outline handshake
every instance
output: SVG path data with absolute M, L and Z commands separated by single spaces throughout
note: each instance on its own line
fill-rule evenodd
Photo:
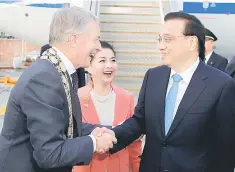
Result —
M 96 150 L 95 152 L 100 154 L 104 154 L 105 153 L 111 148 L 113 148 L 113 144 L 116 144 L 117 142 L 117 140 L 115 136 L 115 133 L 111 130 L 104 127 L 100 128 L 99 127 L 95 128 L 92 132 L 91 135 L 95 137 L 96 141 Z

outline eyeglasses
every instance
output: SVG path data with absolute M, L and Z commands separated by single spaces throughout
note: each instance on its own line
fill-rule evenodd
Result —
M 178 38 L 183 37 L 187 37 L 184 35 L 176 36 L 166 35 L 162 37 L 161 36 L 159 33 L 156 38 L 157 42 L 157 44 L 160 44 L 161 42 L 165 44 L 168 44 L 172 42 L 172 41 L 177 39 Z

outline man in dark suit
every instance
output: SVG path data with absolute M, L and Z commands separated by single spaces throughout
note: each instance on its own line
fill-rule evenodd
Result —
M 225 72 L 231 76 L 231 77 L 235 79 L 235 55 L 228 64 L 225 70 Z
M 133 117 L 113 129 L 117 138 L 118 142 L 109 153 L 114 153 L 122 149 L 131 143 L 142 134 L 146 134 L 146 139 L 140 166 L 140 172 L 219 172 L 233 172 L 234 142 L 234 127 L 235 85 L 233 79 L 226 74 L 207 65 L 202 62 L 205 51 L 205 36 L 204 27 L 198 19 L 192 15 L 180 12 L 166 14 L 162 33 L 158 37 L 158 45 L 162 55 L 163 65 L 148 70 L 145 76 Z
M 81 110 L 77 94 L 78 82 L 76 68 L 81 67 L 88 67 L 90 63 L 90 56 L 95 53 L 100 47 L 99 39 L 100 35 L 99 24 L 93 15 L 77 7 L 70 7 L 72 8 L 62 9 L 55 13 L 50 28 L 50 44 L 52 47 L 45 51 L 21 76 L 12 91 L 8 101 L 2 132 L 0 136 L 0 172 L 71 172 L 73 165 L 85 165 L 90 163 L 94 152 L 101 152 L 98 150 L 106 150 L 111 147 L 116 140 L 111 131 L 108 135 L 106 131 L 100 136 L 102 130 L 90 124 L 83 124 L 81 121 Z
M 78 77 L 78 88 L 80 88 L 86 85 L 85 75 L 85 71 L 83 67 L 82 69 L 81 67 L 77 69 L 76 69 Z M 41 57 L 42 53 L 52 47 L 48 44 L 45 44 L 45 45 L 41 47 L 40 54 Z
M 207 64 L 216 68 L 222 71 L 225 71 L 225 69 L 228 63 L 228 60 L 220 55 L 214 52 L 214 44 L 216 40 L 217 42 L 217 38 L 209 29 L 205 28 L 205 46 L 206 50 L 205 53 L 205 60 L 206 64 Z

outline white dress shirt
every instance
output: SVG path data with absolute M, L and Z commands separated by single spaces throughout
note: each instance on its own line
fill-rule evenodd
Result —
M 55 47 L 53 47 L 57 52 L 57 54 L 60 58 L 63 63 L 64 63 L 66 70 L 67 70 L 71 80 L 71 84 L 72 82 L 73 84 L 71 76 L 75 71 L 76 73 L 76 70 L 72 63 L 60 50 Z M 91 138 L 93 142 L 93 143 L 94 153 L 96 149 L 96 139 L 93 135 L 89 135 Z
M 207 55 L 205 57 L 205 63 L 207 64 L 213 52 L 214 51 L 211 52 Z
M 200 62 L 199 57 L 196 62 L 190 67 L 182 73 L 179 73 L 179 74 L 182 78 L 182 79 L 179 83 L 178 91 L 177 95 L 174 109 L 173 118 L 173 120 L 175 116 L 178 109 L 180 103 L 190 82 L 193 75 L 196 69 Z M 173 84 L 173 78 L 172 76 L 176 73 L 172 68 L 171 71 L 168 84 L 167 92 L 166 97 L 167 97 L 169 91 Z
M 76 73 L 76 70 L 71 61 L 59 50 L 55 47 L 53 47 L 57 52 L 57 54 L 60 58 L 63 63 L 64 63 L 66 70 L 67 70 L 71 80 L 71 84 L 72 82 L 73 84 L 71 76 L 75 71 Z

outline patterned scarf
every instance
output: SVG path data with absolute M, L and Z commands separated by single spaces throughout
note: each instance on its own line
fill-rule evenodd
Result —
M 70 91 L 69 79 L 67 73 L 68 73 L 63 62 L 61 60 L 57 54 L 56 50 L 52 48 L 51 48 L 43 52 L 42 56 L 38 57 L 41 59 L 45 59 L 52 63 L 54 65 L 61 77 L 62 82 L 64 87 L 67 99 L 69 112 L 69 123 L 67 135 L 68 138 L 73 138 L 73 124 L 72 107 L 72 103 Z

